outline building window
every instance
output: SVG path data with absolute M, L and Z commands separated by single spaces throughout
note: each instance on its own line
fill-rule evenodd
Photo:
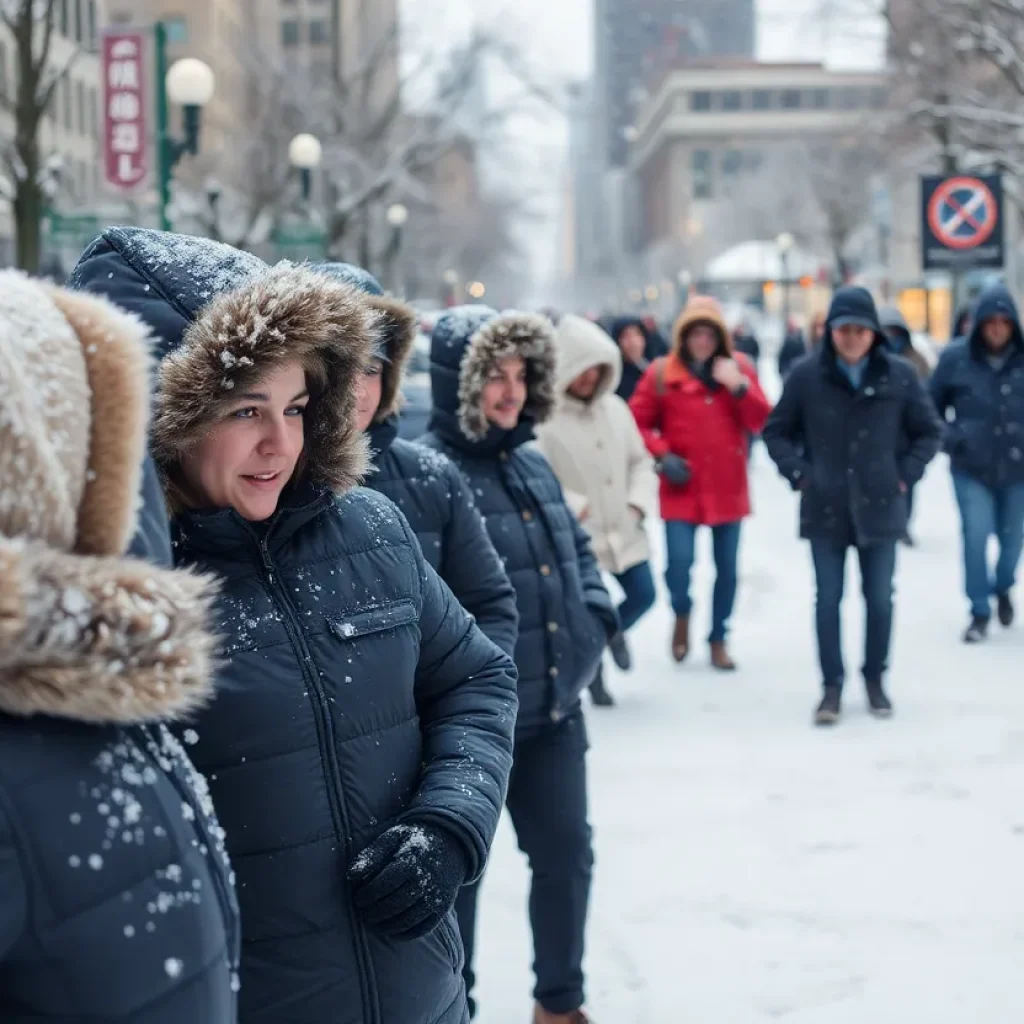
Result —
M 849 111 L 858 109 L 862 103 L 862 93 L 860 88 L 856 87 L 845 87 L 839 91 L 839 103 L 840 109 Z
M 884 87 L 873 87 L 870 91 L 870 106 L 874 109 L 884 109 L 887 105 L 888 100 L 887 91 Z
M 88 133 L 92 135 L 97 135 L 99 130 L 98 99 L 98 92 L 96 88 L 90 88 L 88 94 Z
M 739 174 L 744 165 L 744 156 L 743 152 L 736 150 L 726 150 L 722 157 L 722 174 L 729 177 Z
M 173 16 L 163 19 L 167 43 L 171 45 L 186 45 L 189 41 L 189 31 L 187 19 L 183 16 Z
M 743 106 L 743 94 L 737 90 L 727 90 L 720 94 L 721 109 L 728 112 L 732 112 L 741 110 Z
M 831 105 L 831 97 L 830 90 L 823 88 L 812 90 L 811 97 L 811 106 L 819 110 L 827 110 Z
M 85 40 L 86 20 L 84 16 L 83 5 L 82 0 L 75 0 L 75 39 L 77 43 L 82 44 Z
M 281 42 L 284 47 L 293 47 L 299 45 L 299 23 L 297 19 L 287 19 L 280 22 L 281 38 Z
M 329 31 L 327 19 L 314 19 L 309 22 L 309 40 L 312 45 L 323 45 L 329 43 Z
M 0 41 L 0 96 L 6 96 L 8 89 L 8 70 L 7 59 L 8 57 L 6 45 Z
M 692 193 L 694 199 L 710 199 L 712 195 L 712 178 L 713 156 L 712 152 L 708 150 L 694 150 L 692 156 Z
M 711 110 L 711 93 L 708 91 L 697 91 L 690 94 L 690 110 L 697 112 L 706 112 Z
M 70 15 L 70 6 L 71 0 L 60 0 L 59 5 L 59 28 L 62 35 L 69 38 L 71 34 Z
M 801 109 L 802 101 L 802 95 L 799 89 L 787 89 L 782 91 L 781 98 L 781 103 L 782 109 L 791 110 Z
M 73 128 L 73 103 L 72 88 L 70 80 L 66 77 L 61 80 L 62 94 L 62 101 L 63 125 L 70 132 Z
M 97 40 L 96 25 L 96 4 L 95 0 L 87 0 L 87 40 L 91 48 L 95 46 Z
M 762 89 L 753 91 L 752 104 L 754 110 L 765 111 L 772 109 L 773 105 L 773 95 L 771 91 Z
M 79 134 L 84 135 L 88 135 L 87 116 L 85 86 L 81 81 L 75 82 L 77 123 Z

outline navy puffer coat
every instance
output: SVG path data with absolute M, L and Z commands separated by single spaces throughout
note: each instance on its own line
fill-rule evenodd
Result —
M 226 662 L 214 704 L 196 720 L 195 762 L 207 775 L 237 873 L 243 927 L 241 1020 L 253 1024 L 460 1024 L 466 1016 L 460 945 L 451 913 L 434 932 L 413 941 L 395 942 L 367 930 L 354 907 L 347 872 L 355 856 L 390 826 L 401 822 L 436 826 L 455 838 L 473 879 L 482 871 L 505 796 L 516 712 L 513 663 L 480 632 L 427 563 L 405 517 L 382 495 L 352 487 L 365 467 L 365 443 L 352 424 L 356 379 L 372 346 L 373 317 L 357 292 L 304 268 L 282 269 L 211 304 L 186 334 L 182 347 L 161 365 L 153 444 L 175 512 L 176 562 L 208 569 L 223 580 L 220 621 Z M 231 404 L 231 394 L 250 391 L 281 363 L 314 355 L 326 369 L 327 380 L 306 411 L 304 468 L 266 524 L 250 524 L 232 510 L 182 511 L 174 484 L 180 454 Z
M 479 306 L 451 310 L 439 320 L 432 337 L 432 384 L 434 400 L 430 431 L 421 442 L 446 454 L 461 469 L 516 593 L 520 622 L 515 658 L 519 674 L 519 716 L 516 730 L 521 737 L 558 721 L 578 708 L 580 691 L 592 681 L 608 638 L 618 629 L 617 618 L 586 535 L 567 506 L 560 486 L 545 456 L 532 444 L 533 424 L 546 418 L 553 408 L 555 367 L 552 331 L 545 319 L 521 314 L 502 314 Z M 507 432 L 485 421 L 479 399 L 491 367 L 501 359 L 518 355 L 527 361 L 528 401 L 516 429 Z
M 514 653 L 518 632 L 518 617 L 515 593 L 487 532 L 470 489 L 455 465 L 441 453 L 398 437 L 401 378 L 419 327 L 413 309 L 384 294 L 377 280 L 365 270 L 346 264 L 330 263 L 317 268 L 363 291 L 383 319 L 383 342 L 385 357 L 380 403 L 369 433 L 372 467 L 365 485 L 389 497 L 402 511 L 417 536 L 428 563 L 435 569 L 487 636 L 510 655 Z
M 972 477 L 989 487 L 999 488 L 1024 482 L 1024 342 L 1016 304 L 1004 286 L 998 285 L 981 295 L 974 313 L 974 326 L 968 338 L 951 342 L 943 352 L 930 383 L 931 395 L 941 417 L 946 421 L 944 443 L 954 470 Z M 1013 336 L 1003 360 L 990 361 L 982 337 L 983 322 L 996 315 L 1007 316 L 1014 324 Z

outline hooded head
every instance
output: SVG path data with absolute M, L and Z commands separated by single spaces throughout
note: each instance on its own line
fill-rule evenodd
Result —
M 908 325 L 901 311 L 896 306 L 884 306 L 879 311 L 879 323 L 891 349 L 898 354 L 906 351 L 912 347 L 912 336 Z
M 378 317 L 355 288 L 302 266 L 283 266 L 210 302 L 185 333 L 180 345 L 160 363 L 152 438 L 153 454 L 163 474 L 172 513 L 202 505 L 221 507 L 225 495 L 252 497 L 252 505 L 244 509 L 228 501 L 244 518 L 266 518 L 252 510 L 269 506 L 271 515 L 284 489 L 302 483 L 321 490 L 343 491 L 358 484 L 366 469 L 366 443 L 354 419 L 357 380 L 371 358 L 380 324 Z M 294 371 L 299 366 L 309 396 L 281 413 L 301 428 L 301 436 L 290 435 L 282 445 L 288 452 L 261 452 L 260 445 L 275 446 L 282 438 L 249 436 L 253 441 L 251 453 L 235 432 L 239 423 L 270 422 L 275 417 L 259 405 L 269 380 Z M 226 432 L 231 433 L 232 456 L 215 442 Z M 272 474 L 273 480 L 247 479 Z M 304 404 L 304 414 L 294 414 Z
M 634 364 L 650 357 L 650 350 L 652 338 L 651 332 L 643 320 L 637 317 L 621 317 L 612 321 L 610 329 L 611 337 L 620 350 L 623 360 Z
M 556 399 L 554 334 L 551 323 L 540 316 L 512 311 L 501 313 L 484 306 L 472 305 L 449 310 L 436 322 L 431 341 L 431 376 L 434 407 L 430 426 L 451 443 L 463 447 L 520 443 L 532 437 L 533 425 L 544 422 L 552 413 Z M 489 421 L 483 407 L 484 392 L 491 375 L 507 359 L 522 358 L 525 368 L 525 401 L 515 429 L 506 430 Z
M 618 387 L 622 371 L 622 358 L 618 347 L 602 329 L 590 321 L 571 315 L 565 315 L 560 320 L 556 334 L 556 390 L 560 400 L 565 398 L 589 401 L 596 401 Z M 588 371 L 594 371 L 593 391 L 589 399 L 583 399 L 568 392 L 570 385 Z
M 733 353 L 733 342 L 720 305 L 714 298 L 707 296 L 694 296 L 689 301 L 674 325 L 672 339 L 672 351 L 682 363 L 687 364 L 695 358 L 702 363 L 717 356 L 731 357 Z M 698 326 L 704 326 L 710 328 L 716 337 L 717 345 L 710 354 L 703 356 L 692 352 L 689 343 L 691 331 Z
M 394 297 L 386 295 L 376 278 L 366 270 L 350 264 L 330 262 L 318 265 L 314 268 L 336 280 L 351 286 L 362 293 L 368 303 L 378 313 L 380 326 L 373 356 L 381 365 L 381 389 L 380 400 L 372 424 L 380 423 L 397 413 L 401 407 L 400 384 L 418 332 L 418 317 L 412 308 Z
M 39 713 L 94 722 L 133 722 L 166 718 L 191 710 L 208 696 L 211 640 L 202 626 L 212 592 L 206 581 L 187 574 L 165 571 L 121 558 L 133 535 L 148 416 L 148 336 L 140 321 L 99 298 L 57 290 L 11 271 L 0 273 L 0 711 L 24 715 Z
M 872 332 L 872 339 L 865 355 L 887 346 L 887 341 L 880 324 L 877 309 L 873 298 L 868 290 L 859 286 L 845 286 L 835 292 L 828 313 L 822 343 L 825 350 L 832 355 L 841 354 L 848 362 L 855 353 L 850 347 L 840 351 L 836 343 L 835 333 L 843 327 L 863 329 Z
M 973 312 L 973 324 L 969 337 L 969 343 L 972 353 L 977 357 L 983 357 L 991 344 L 985 340 L 992 333 L 992 328 L 987 326 L 987 322 L 993 320 L 1008 321 L 1008 326 L 999 332 L 1001 338 L 1004 334 L 1006 339 L 1002 344 L 1004 350 L 1008 345 L 1019 351 L 1024 351 L 1024 343 L 1017 306 L 1009 290 L 1002 284 L 997 284 L 984 291 L 978 299 Z

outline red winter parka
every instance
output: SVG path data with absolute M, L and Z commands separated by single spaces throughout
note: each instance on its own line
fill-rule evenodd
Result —
M 675 324 L 670 355 L 651 364 L 630 400 L 630 406 L 649 451 L 657 460 L 670 452 L 687 460 L 692 476 L 685 486 L 672 485 L 662 477 L 660 487 L 661 513 L 663 520 L 713 526 L 737 521 L 751 514 L 747 470 L 747 455 L 750 436 L 761 433 L 771 409 L 751 363 L 742 354 L 734 353 L 729 332 L 715 300 L 699 298 L 691 302 Z M 719 356 L 735 359 L 749 382 L 748 388 L 739 398 L 718 384 L 711 384 L 690 372 L 683 354 L 683 338 L 698 322 L 712 326 L 720 336 Z

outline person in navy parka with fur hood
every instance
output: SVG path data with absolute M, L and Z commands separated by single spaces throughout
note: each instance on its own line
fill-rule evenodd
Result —
M 582 962 L 592 863 L 590 831 L 587 821 L 586 734 L 579 695 L 593 678 L 608 640 L 618 631 L 618 621 L 586 535 L 569 508 L 551 467 L 537 447 L 530 445 L 534 425 L 550 416 L 556 398 L 554 336 L 550 322 L 540 317 L 473 306 L 448 311 L 435 326 L 431 348 L 433 408 L 430 432 L 421 440 L 452 458 L 469 483 L 492 540 L 516 590 L 520 622 L 515 658 L 519 674 L 519 702 L 514 765 L 507 802 L 520 843 L 534 871 L 529 907 L 536 955 L 535 1020 L 540 1024 L 574 1024 L 585 1019 Z M 467 983 L 471 990 L 477 887 L 466 887 L 458 900 L 459 921 L 467 956 Z
M 519 630 L 515 593 L 474 503 L 472 491 L 454 464 L 440 453 L 399 437 L 402 374 L 418 330 L 416 311 L 384 292 L 376 279 L 365 270 L 347 264 L 331 263 L 317 269 L 359 289 L 382 318 L 379 346 L 362 376 L 357 402 L 358 427 L 368 434 L 372 466 L 364 485 L 385 494 L 401 509 L 419 539 L 424 555 L 487 636 L 512 656 Z
M 160 366 L 152 443 L 172 514 L 176 562 L 214 574 L 224 582 L 218 613 L 225 662 L 215 700 L 195 721 L 194 761 L 207 774 L 235 867 L 242 922 L 240 1021 L 251 1024 L 459 1024 L 467 1017 L 461 950 L 451 910 L 458 888 L 481 874 L 506 790 L 516 706 L 513 663 L 473 623 L 427 563 L 406 520 L 386 497 L 355 487 L 366 468 L 366 444 L 354 421 L 356 381 L 369 358 L 379 322 L 358 291 L 306 268 L 282 267 L 210 302 Z

